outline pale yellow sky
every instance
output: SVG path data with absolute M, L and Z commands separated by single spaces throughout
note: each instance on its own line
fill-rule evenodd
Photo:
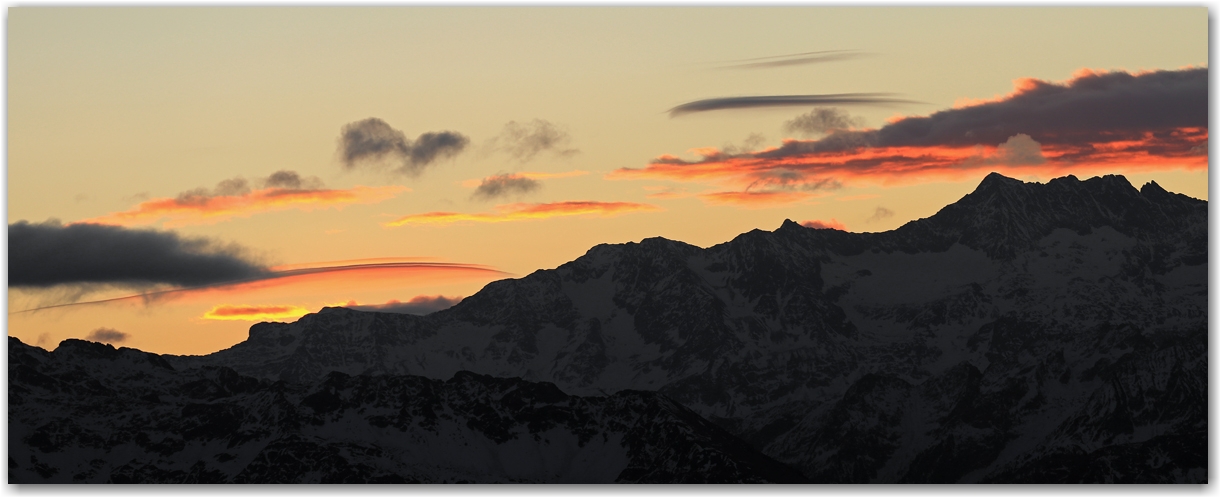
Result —
M 381 257 L 435 257 L 454 262 L 485 264 L 519 275 L 567 262 L 594 245 L 661 236 L 707 247 L 754 228 L 773 230 L 784 220 L 836 219 L 853 231 L 882 231 L 927 216 L 970 191 L 988 171 L 979 170 L 954 181 L 913 181 L 897 186 L 856 182 L 798 203 L 753 209 L 709 205 L 698 198 L 648 199 L 660 188 L 683 189 L 690 194 L 726 189 L 714 182 L 605 179 L 618 168 L 642 168 L 664 153 L 692 159 L 689 149 L 742 144 L 751 134 L 761 134 L 765 149 L 793 137 L 782 125 L 808 108 L 710 112 L 671 119 L 666 110 L 693 100 L 726 96 L 885 93 L 921 103 L 841 108 L 874 129 L 894 117 L 932 114 L 965 99 L 990 99 L 1011 93 L 1018 77 L 1064 82 L 1081 69 L 1140 71 L 1208 64 L 1207 8 L 659 8 L 434 8 L 119 8 L 17 7 L 8 9 L 8 222 L 77 221 L 130 209 L 143 200 L 169 197 L 238 176 L 253 180 L 284 169 L 319 178 L 330 188 L 405 186 L 411 190 L 382 202 L 308 211 L 284 210 L 171 229 L 242 245 L 274 264 Z M 95 305 L 9 317 L 10 333 L 32 343 L 45 333 L 44 347 L 105 325 L 131 334 L 124 344 L 158 352 L 206 353 L 242 340 L 249 323 L 199 321 L 211 302 L 141 306 Z M 373 116 L 413 138 L 425 132 L 452 130 L 471 138 L 470 147 L 453 159 L 440 161 L 415 178 L 342 168 L 337 151 L 340 127 Z M 578 201 L 649 203 L 659 209 L 604 218 L 581 216 L 512 222 L 388 228 L 381 224 L 403 216 L 436 211 L 492 213 L 498 203 Z M 544 119 L 566 130 L 576 155 L 543 154 L 523 163 L 487 146 L 508 122 Z M 543 180 L 540 191 L 492 202 L 475 201 L 461 182 L 507 172 L 560 172 L 588 171 L 586 175 Z M 486 282 L 411 282 L 361 295 L 361 303 L 428 295 L 469 295 Z M 1137 187 L 1152 178 L 1169 190 L 1207 199 L 1207 169 L 1167 169 L 1127 174 Z M 858 56 L 839 61 L 761 69 L 723 69 L 730 61 L 825 50 L 850 50 Z M 339 292 L 271 300 L 273 295 L 245 295 L 261 304 L 321 305 L 357 297 Z M 48 298 L 10 289 L 10 312 Z M 880 206 L 895 215 L 872 220 Z

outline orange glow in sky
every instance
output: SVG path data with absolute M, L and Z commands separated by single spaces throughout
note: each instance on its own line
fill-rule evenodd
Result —
M 395 185 L 380 187 L 357 186 L 350 189 L 297 190 L 278 188 L 270 188 L 253 191 L 243 195 L 176 198 L 160 198 L 142 202 L 133 209 L 82 220 L 77 223 L 107 224 L 128 226 L 155 223 L 165 218 L 165 226 L 180 226 L 194 224 L 208 224 L 269 211 L 290 209 L 309 210 L 332 207 L 340 208 L 348 204 L 368 204 L 381 202 L 411 189 Z
M 491 223 L 581 215 L 591 215 L 606 217 L 624 213 L 660 210 L 655 205 L 626 202 L 568 201 L 562 202 L 535 204 L 518 203 L 496 206 L 497 213 L 476 213 L 432 212 L 405 216 L 384 224 L 388 227 L 429 224 L 436 225 L 450 224 L 465 221 Z

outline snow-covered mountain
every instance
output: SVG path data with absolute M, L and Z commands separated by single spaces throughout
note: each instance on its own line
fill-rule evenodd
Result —
M 243 376 L 227 368 L 208 367 L 178 371 L 156 354 L 78 340 L 67 340 L 51 353 L 10 338 L 9 483 L 181 483 L 608 482 L 804 482 L 803 475 L 769 458 L 685 408 L 653 392 L 623 391 L 604 397 L 570 397 L 551 384 L 495 378 L 462 371 L 447 381 L 400 375 L 352 376 L 336 372 L 306 383 L 271 382 Z
M 654 390 L 819 482 L 1207 482 L 1207 202 L 1165 191 L 1153 182 L 1135 190 L 1122 176 L 1026 183 L 992 173 L 972 193 L 934 215 L 879 234 L 805 228 L 788 220 L 774 232 L 756 230 L 707 249 L 659 238 L 618 245 L 599 245 L 574 261 L 518 279 L 496 281 L 452 308 L 422 317 L 328 308 L 292 323 L 259 323 L 242 344 L 207 356 L 163 357 L 178 370 L 223 366 L 247 376 L 289 385 L 314 385 L 342 374 L 360 378 L 412 375 L 448 381 L 460 372 L 554 384 L 567 395 L 614 398 L 629 390 Z

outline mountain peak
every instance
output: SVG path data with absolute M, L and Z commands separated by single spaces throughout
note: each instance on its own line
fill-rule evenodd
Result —
M 1026 184 L 1023 181 L 1005 176 L 997 172 L 991 172 L 982 180 L 976 189 L 976 191 L 1007 187 L 1020 186 Z M 1068 176 L 1067 178 L 1075 179 L 1075 176 Z

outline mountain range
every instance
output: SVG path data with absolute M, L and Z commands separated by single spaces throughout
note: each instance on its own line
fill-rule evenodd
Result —
M 661 238 L 594 247 L 574 261 L 518 279 L 496 281 L 451 308 L 423 316 L 327 308 L 291 323 L 258 323 L 237 346 L 203 356 L 162 356 L 70 339 L 50 353 L 10 338 L 10 481 L 528 481 L 532 482 L 699 481 L 866 483 L 897 482 L 1207 482 L 1207 202 L 1168 192 L 1153 182 L 1136 189 L 1121 175 L 1027 183 L 992 173 L 970 194 L 930 216 L 878 234 L 807 228 L 788 220 L 775 231 L 754 230 L 708 249 Z

